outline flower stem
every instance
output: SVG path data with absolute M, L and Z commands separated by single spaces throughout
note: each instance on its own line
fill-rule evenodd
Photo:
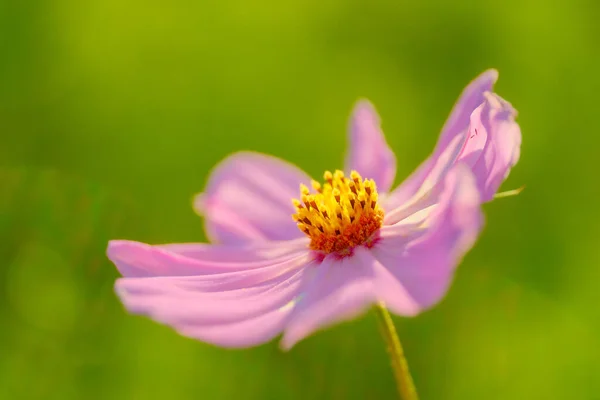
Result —
M 387 309 L 383 303 L 379 303 L 375 308 L 380 324 L 382 335 L 386 343 L 390 357 L 398 392 L 401 400 L 418 400 L 418 396 L 409 370 L 407 361 L 393 322 Z

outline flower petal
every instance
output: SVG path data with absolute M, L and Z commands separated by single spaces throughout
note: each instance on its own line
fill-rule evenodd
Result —
M 250 286 L 238 285 L 240 287 L 219 291 L 212 291 L 197 280 L 192 277 L 166 277 L 120 278 L 115 285 L 115 290 L 128 310 L 133 313 L 150 315 L 157 320 L 167 323 L 171 321 L 185 322 L 198 325 L 228 323 L 256 316 L 272 306 L 280 307 L 293 300 L 300 285 L 304 264 L 299 268 L 283 273 L 265 281 Z
M 296 167 L 280 159 L 258 153 L 242 152 L 229 156 L 216 166 L 209 179 L 205 191 L 197 196 L 194 202 L 195 211 L 204 216 L 207 233 L 211 241 L 226 244 L 236 244 L 269 240 L 288 240 L 302 237 L 303 233 L 299 231 L 291 216 L 295 212 L 291 200 L 299 196 L 299 187 L 301 183 L 310 184 L 310 177 Z
M 498 78 L 498 73 L 496 69 L 491 69 L 484 72 L 477 77 L 463 90 L 442 130 L 440 137 L 433 153 L 422 165 L 385 199 L 389 208 L 395 208 L 411 199 L 422 186 L 424 181 L 428 178 L 432 169 L 442 154 L 449 154 L 449 148 L 455 147 L 458 142 L 463 147 L 465 139 L 469 137 L 467 134 L 471 114 L 475 108 L 484 102 L 485 98 L 484 93 L 492 90 L 493 86 Z M 461 136 L 461 140 L 456 138 Z
M 516 111 L 505 101 L 498 96 L 489 92 L 497 78 L 497 71 L 489 70 L 478 77 L 465 89 L 446 124 L 433 154 L 404 182 L 388 196 L 382 199 L 382 205 L 387 209 L 396 209 L 408 203 L 414 203 L 443 180 L 444 176 L 452 166 L 462 162 L 468 165 L 476 175 L 477 185 L 482 195 L 483 202 L 491 200 L 513 165 L 518 161 L 521 141 L 520 129 L 515 121 Z
M 109 242 L 107 253 L 108 257 L 122 274 L 127 277 L 165 276 L 188 276 L 220 274 L 241 271 L 248 273 L 252 270 L 263 268 L 286 262 L 307 253 L 307 240 L 302 240 L 283 242 L 267 242 L 262 244 L 250 245 L 239 247 L 201 244 L 191 245 L 165 245 L 153 246 L 138 242 L 122 240 L 114 240 Z M 196 252 L 191 252 L 192 245 Z M 182 249 L 187 249 L 187 255 Z
M 390 270 L 380 263 L 367 248 L 360 247 L 355 250 L 355 257 L 364 265 L 368 266 L 372 269 L 373 275 L 373 284 L 377 299 L 377 301 L 383 302 L 388 309 L 396 314 L 407 316 L 412 316 L 417 314 L 420 310 L 420 306 L 412 297 L 403 285 Z
M 395 177 L 396 167 L 396 159 L 394 154 L 389 147 L 380 126 L 380 119 L 372 104 L 366 100 L 362 100 L 357 103 L 354 109 L 349 128 L 349 150 L 346 162 L 346 171 L 356 170 L 365 178 L 370 179 L 374 179 L 377 185 L 379 192 L 384 193 L 390 189 Z
M 306 239 L 288 242 L 266 242 L 241 247 L 197 244 L 178 244 L 155 246 L 129 241 L 110 241 L 108 252 L 109 257 L 125 276 L 116 282 L 115 289 L 127 310 L 131 313 L 145 315 L 159 322 L 171 326 L 183 335 L 226 347 L 246 347 L 264 343 L 281 333 L 302 284 L 305 271 L 316 260 L 306 247 Z
M 473 162 L 472 168 L 477 180 L 477 184 L 482 194 L 482 200 L 487 201 L 492 200 L 494 195 L 508 175 L 511 169 L 518 161 L 520 156 L 521 136 L 520 126 L 515 122 L 516 112 L 510 104 L 495 94 L 487 93 L 485 102 L 472 113 L 469 131 L 471 139 L 474 135 L 487 136 L 485 146 L 481 151 L 482 155 L 478 157 L 472 157 Z M 467 160 L 469 154 L 466 148 L 460 156 L 460 160 Z
M 431 157 L 427 159 L 410 175 L 397 187 L 392 191 L 386 195 L 380 196 L 380 202 L 384 210 L 393 210 L 401 207 L 413 199 L 415 195 L 422 186 L 424 181 L 430 172 L 436 159 Z
M 289 272 L 294 271 L 311 261 L 312 257 L 307 254 L 303 254 L 288 259 L 284 261 L 275 261 L 273 264 L 260 267 L 250 266 L 246 269 L 235 270 L 231 272 L 213 273 L 212 272 L 195 275 L 179 275 L 187 278 L 183 281 L 182 285 L 190 289 L 206 292 L 216 292 L 247 288 L 272 280 Z M 158 280 L 151 280 L 148 278 L 157 278 L 166 276 L 158 276 L 150 277 L 147 276 L 143 277 L 134 277 L 128 278 L 131 285 L 143 284 L 142 290 L 147 290 L 153 288 L 160 291 L 160 287 L 154 285 L 160 285 L 162 281 Z M 170 276 L 173 278 L 177 276 Z
M 288 350 L 301 340 L 314 332 L 342 321 L 349 320 L 366 311 L 375 301 L 373 282 L 374 274 L 369 265 L 364 265 L 355 257 L 346 257 L 341 259 L 330 255 L 319 265 L 305 275 L 299 298 L 296 303 L 287 323 L 281 345 L 284 350 Z
M 390 225 L 398 222 L 418 211 L 437 202 L 440 190 L 439 186 L 448 172 L 455 164 L 457 159 L 461 153 L 461 149 L 465 146 L 465 140 L 468 136 L 456 136 L 438 157 L 431 157 L 426 164 L 427 169 L 421 175 L 421 171 L 417 171 L 416 176 L 411 178 L 386 198 L 382 200 L 382 206 L 386 209 L 385 224 Z
M 177 329 L 181 335 L 193 338 L 222 347 L 237 348 L 246 348 L 255 346 L 269 342 L 280 334 L 284 328 L 287 321 L 292 310 L 291 308 L 282 307 L 256 317 L 229 324 L 199 327 L 187 326 Z
M 304 271 L 309 262 L 305 262 L 294 269 L 279 275 L 269 280 L 247 287 L 243 286 L 216 292 L 204 292 L 202 287 L 197 287 L 196 277 L 174 277 L 122 278 L 117 282 L 116 289 L 125 307 L 132 313 L 146 315 L 157 321 L 175 328 L 180 334 L 216 345 L 227 347 L 248 347 L 268 342 L 282 331 L 291 309 L 285 306 L 297 296 Z
M 233 262 L 246 262 L 254 260 L 271 260 L 298 251 L 306 250 L 309 244 L 309 240 L 306 236 L 301 238 L 287 241 L 277 242 L 263 242 L 241 245 L 217 245 L 205 243 L 178 243 L 155 245 L 155 247 L 169 251 L 187 257 L 208 261 Z M 116 243 L 122 243 L 128 241 L 112 241 Z
M 438 142 L 435 153 L 440 153 L 452 140 L 455 136 L 463 134 L 469 125 L 470 117 L 474 109 L 484 102 L 484 93 L 492 91 L 494 85 L 498 78 L 498 71 L 494 69 L 489 69 L 478 76 L 464 89 L 445 124 Z
M 473 176 L 467 166 L 461 164 L 453 168 L 444 180 L 444 185 L 438 205 L 425 222 L 426 232 L 415 235 L 413 240 L 409 240 L 403 235 L 386 235 L 387 230 L 393 230 L 394 226 L 381 228 L 382 238 L 372 249 L 371 253 L 380 264 L 385 267 L 421 309 L 429 308 L 439 301 L 447 291 L 453 276 L 454 270 L 464 255 L 473 245 L 482 227 L 483 217 L 480 208 L 480 195 Z M 377 292 L 384 296 L 384 300 L 396 314 L 411 315 L 416 311 L 405 304 L 406 300 L 403 292 L 399 291 L 396 298 L 393 291 L 376 287 Z

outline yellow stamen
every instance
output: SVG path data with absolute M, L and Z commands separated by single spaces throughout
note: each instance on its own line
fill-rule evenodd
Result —
M 311 185 L 316 192 L 321 192 L 321 184 L 318 182 L 313 180 L 312 182 L 311 180 Z
M 359 245 L 371 243 L 377 230 L 382 226 L 384 211 L 379 207 L 376 186 L 374 180 L 364 180 L 356 171 L 352 171 L 349 178 L 345 177 L 344 172 L 337 170 L 333 174 L 328 170 L 324 175 L 324 185 L 314 181 L 310 184 L 316 193 L 311 193 L 306 185 L 300 185 L 301 201 L 294 199 L 293 203 L 297 211 L 292 217 L 297 223 L 299 229 L 311 239 L 311 249 L 325 253 L 338 253 L 343 256 L 349 254 L 353 248 Z

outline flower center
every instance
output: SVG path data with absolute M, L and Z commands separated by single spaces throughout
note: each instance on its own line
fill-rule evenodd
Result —
M 343 256 L 350 254 L 353 247 L 363 244 L 370 244 L 374 238 L 374 234 L 382 225 L 384 213 L 379 206 L 375 182 L 371 180 L 364 180 L 356 171 L 352 171 L 350 178 L 345 177 L 342 171 L 337 170 L 333 174 L 327 170 L 324 175 L 325 182 L 322 186 L 319 182 L 312 181 L 313 193 L 304 185 L 300 185 L 301 201 L 294 198 L 293 202 L 296 209 L 293 219 L 297 222 L 298 228 L 302 231 L 311 239 L 310 248 L 327 254 L 336 252 Z

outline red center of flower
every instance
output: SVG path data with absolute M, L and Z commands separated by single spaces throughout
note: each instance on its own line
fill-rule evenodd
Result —
M 374 234 L 382 225 L 384 213 L 377 202 L 378 198 L 375 182 L 371 180 L 364 180 L 357 172 L 352 171 L 350 178 L 345 177 L 343 172 L 338 170 L 333 175 L 330 171 L 325 172 L 323 185 L 316 181 L 312 181 L 313 193 L 304 185 L 300 185 L 301 201 L 294 199 L 293 203 L 297 210 L 293 217 L 299 228 L 311 239 L 310 248 L 324 253 L 338 253 L 343 256 L 351 253 L 352 248 L 364 244 L 369 244 L 374 238 Z

